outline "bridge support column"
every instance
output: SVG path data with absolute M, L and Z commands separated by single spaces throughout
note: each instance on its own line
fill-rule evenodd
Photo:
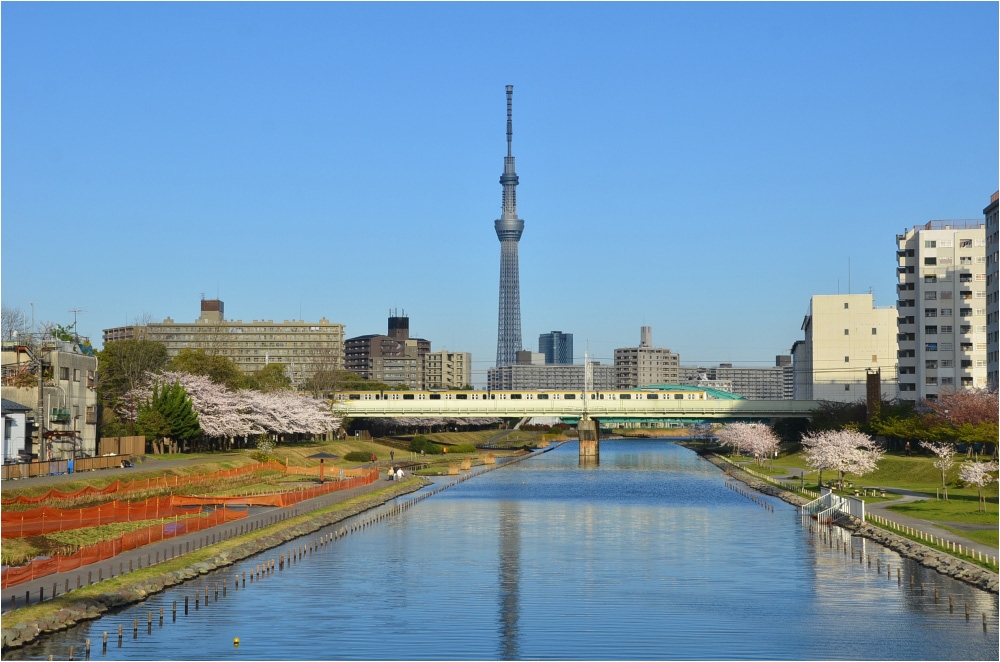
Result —
M 596 461 L 599 457 L 599 425 L 597 421 L 592 419 L 585 413 L 578 423 L 577 429 L 579 444 L 579 455 L 581 459 L 586 458 L 592 458 Z

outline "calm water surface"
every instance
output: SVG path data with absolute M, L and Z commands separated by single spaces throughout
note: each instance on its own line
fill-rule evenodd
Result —
M 924 569 L 861 539 L 842 538 L 872 557 L 871 570 L 816 535 L 791 506 L 772 499 L 773 513 L 729 488 L 719 470 L 687 450 L 662 441 L 604 441 L 599 466 L 580 468 L 575 443 L 456 485 L 387 520 L 324 547 L 286 570 L 233 593 L 232 577 L 301 544 L 301 540 L 151 598 L 147 603 L 110 615 L 8 655 L 6 659 L 66 659 L 71 645 L 79 661 L 86 637 L 92 640 L 92 659 L 794 659 L 998 659 L 997 598 Z M 172 621 L 171 603 L 228 577 L 228 596 Z M 165 622 L 147 634 L 147 613 L 165 607 Z M 117 647 L 118 624 L 126 626 L 122 648 Z M 109 649 L 102 655 L 101 633 L 109 632 Z M 133 618 L 140 618 L 139 637 L 132 637 Z M 948 613 L 948 596 L 955 597 L 955 613 Z M 969 603 L 973 618 L 965 621 L 964 604 Z M 903 570 L 902 586 L 895 580 L 897 566 Z M 988 613 L 988 631 L 982 629 L 982 612 Z

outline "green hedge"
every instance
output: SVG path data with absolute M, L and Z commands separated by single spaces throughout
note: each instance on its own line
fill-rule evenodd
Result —
M 363 451 L 352 451 L 347 453 L 344 457 L 344 459 L 350 462 L 369 462 L 371 459 L 371 453 Z
M 427 454 L 435 455 L 444 453 L 443 446 L 430 442 L 424 435 L 417 435 L 412 440 L 410 444 L 410 451 L 418 453 L 422 451 Z
M 471 444 L 456 444 L 448 447 L 448 453 L 472 453 L 476 452 L 476 447 Z

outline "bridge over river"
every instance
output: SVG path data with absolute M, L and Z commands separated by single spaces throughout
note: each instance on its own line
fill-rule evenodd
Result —
M 582 397 L 571 399 L 542 399 L 522 397 L 513 399 L 508 392 L 502 397 L 485 397 L 474 399 L 454 399 L 431 393 L 417 393 L 407 399 L 346 399 L 335 401 L 334 408 L 340 414 L 354 418 L 416 418 L 545 417 L 578 418 L 586 412 L 593 419 L 632 419 L 715 420 L 720 422 L 739 420 L 765 420 L 785 418 L 809 418 L 818 406 L 818 401 L 794 400 L 690 399 L 656 398 L 610 399 L 592 391 L 586 401 Z

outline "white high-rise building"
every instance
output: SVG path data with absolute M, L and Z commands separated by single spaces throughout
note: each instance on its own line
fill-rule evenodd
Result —
M 680 380 L 679 363 L 679 355 L 666 348 L 656 348 L 652 346 L 652 327 L 643 325 L 640 330 L 640 347 L 618 348 L 614 350 L 614 364 L 618 388 L 631 388 L 662 384 L 678 384 Z
M 897 236 L 898 281 L 899 395 L 900 399 L 915 400 L 935 397 L 943 389 L 985 387 L 987 383 L 986 268 L 986 238 L 984 221 L 969 221 L 932 221 Z
M 987 323 L 987 386 L 994 391 L 1000 386 L 1000 297 L 998 277 L 998 262 L 1000 258 L 1000 233 L 998 233 L 998 200 L 1000 192 L 995 192 L 991 197 L 990 204 L 984 209 L 986 241 L 986 301 Z
M 895 397 L 897 344 L 896 335 L 896 310 L 891 307 L 875 308 L 872 294 L 842 295 L 815 295 L 811 297 L 809 313 L 805 316 L 801 328 L 805 334 L 805 339 L 796 341 L 792 348 L 794 376 L 794 398 L 800 400 L 824 400 L 846 402 L 854 402 L 866 398 L 867 373 L 880 369 L 883 398 Z

